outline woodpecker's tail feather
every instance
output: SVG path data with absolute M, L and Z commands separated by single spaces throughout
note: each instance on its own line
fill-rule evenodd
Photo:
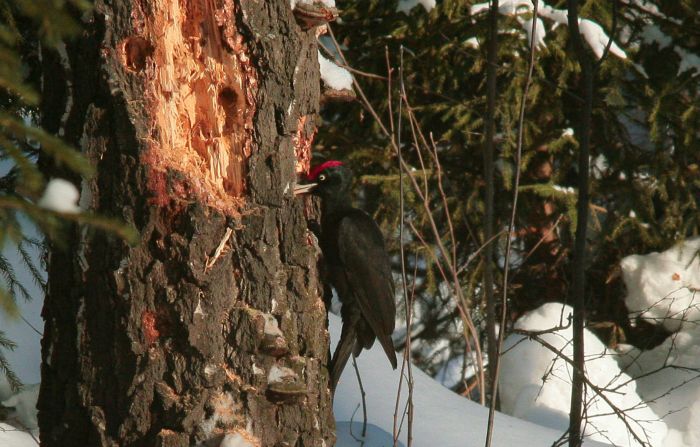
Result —
M 394 347 L 393 342 L 390 336 L 382 334 L 377 337 L 391 364 L 394 370 L 397 368 L 397 361 L 396 352 Z
M 356 338 L 355 329 L 349 324 L 343 324 L 340 339 L 332 358 L 330 372 L 330 388 L 332 396 L 335 392 L 336 386 L 353 350 L 355 346 Z

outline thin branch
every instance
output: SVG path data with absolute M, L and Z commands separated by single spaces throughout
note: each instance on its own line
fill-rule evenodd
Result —
M 476 250 L 471 253 L 465 263 L 458 268 L 458 273 L 462 273 L 476 257 L 480 256 L 482 252 L 486 247 L 505 234 L 507 230 L 501 230 L 483 243 Z
M 578 364 L 575 359 L 572 359 L 563 354 L 560 350 L 545 340 L 541 338 L 541 336 L 527 331 L 523 331 L 529 338 L 533 339 L 549 350 L 554 353 L 572 367 L 573 371 L 573 376 L 579 375 L 588 388 L 589 388 L 605 402 L 620 419 L 626 427 L 633 438 L 643 446 L 647 446 L 650 444 L 642 440 L 640 436 L 636 433 L 628 421 L 628 417 L 623 410 L 619 409 L 605 394 L 606 389 L 600 387 L 593 383 L 586 377 L 585 372 Z M 569 445 L 574 438 L 570 426 L 569 431 Z M 581 442 L 580 423 L 579 425 L 579 446 Z M 575 323 L 575 314 L 574 321 Z
M 330 50 L 323 45 L 319 45 L 323 52 L 340 67 L 345 69 L 357 75 L 372 79 L 376 79 L 386 81 L 389 79 L 387 77 L 359 70 L 347 65 L 347 63 L 338 63 L 335 57 Z
M 582 420 L 582 399 L 586 378 L 583 370 L 584 364 L 584 336 L 583 332 L 585 315 L 585 260 L 586 238 L 589 196 L 588 189 L 590 132 L 591 126 L 593 83 L 593 77 L 591 60 L 583 44 L 578 23 L 578 0 L 568 0 L 568 22 L 571 38 L 575 51 L 575 55 L 582 69 L 582 94 L 584 102 L 580 117 L 579 132 L 580 138 L 579 145 L 577 219 L 575 238 L 573 277 L 571 293 L 571 300 L 574 312 L 573 327 L 574 372 L 572 382 L 569 435 L 569 447 L 579 447 L 582 442 L 581 424 Z
M 484 219 L 484 239 L 488 241 L 493 240 L 494 226 L 494 145 L 497 74 L 498 42 L 498 12 L 499 4 L 498 0 L 492 0 L 489 12 L 489 31 L 487 53 L 487 111 L 485 121 L 486 126 L 483 154 L 484 180 L 485 184 L 484 197 L 485 212 Z M 496 310 L 494 294 L 493 262 L 494 256 L 494 245 L 490 243 L 484 249 L 483 270 L 483 282 L 484 300 L 486 304 L 486 323 L 488 356 L 490 361 L 489 370 L 489 380 L 492 392 L 494 393 L 493 385 L 497 379 L 494 359 L 498 357 L 496 326 Z M 490 445 L 491 428 L 487 434 L 487 445 Z M 491 417 L 489 427 L 492 427 Z
M 560 214 L 551 228 L 550 228 L 542 235 L 538 241 L 528 252 L 523 258 L 523 265 L 544 241 L 548 239 L 557 228 L 563 219 L 565 215 Z
M 469 334 L 474 341 L 475 357 L 475 361 L 477 365 L 479 380 L 479 392 L 480 402 L 483 406 L 485 397 L 485 386 L 483 362 L 479 338 L 479 334 L 468 312 L 468 302 L 462 290 L 458 277 L 456 266 L 452 264 L 450 256 L 443 242 L 432 213 L 430 198 L 427 191 L 427 181 L 426 179 L 425 193 L 421 192 L 414 175 L 413 171 L 403 162 L 403 168 L 414 186 L 414 190 L 421 200 L 438 248 L 443 259 L 447 266 L 447 270 L 450 274 L 450 278 L 444 277 L 445 282 L 451 284 L 453 291 L 457 298 L 457 307 L 460 313 L 460 316 L 469 333 L 464 335 L 466 340 L 469 345 Z M 427 141 L 417 124 L 417 121 L 408 102 L 408 98 L 404 97 L 407 108 L 407 112 L 412 124 L 412 129 L 415 128 L 424 146 L 429 149 Z M 420 143 L 414 135 L 415 147 L 420 158 Z
M 404 224 L 405 220 L 404 201 L 404 184 L 403 179 L 404 171 L 400 168 L 403 161 L 401 147 L 403 104 L 402 99 L 405 95 L 403 55 L 403 46 L 400 50 L 399 78 L 400 86 L 400 97 L 397 120 L 397 138 L 399 170 L 399 206 L 400 210 L 399 231 L 399 242 L 401 269 L 402 287 L 406 312 L 406 323 L 407 327 L 406 336 L 406 341 L 401 375 L 402 381 L 404 376 L 403 372 L 406 368 L 408 376 L 408 400 L 407 404 L 408 418 L 408 426 L 407 441 L 409 446 L 412 446 L 413 430 L 413 415 L 414 411 L 413 402 L 413 380 L 411 358 L 411 333 L 410 329 L 412 324 L 412 304 L 408 294 L 407 285 L 404 241 Z M 398 445 L 397 411 L 395 411 L 394 418 L 394 446 Z M 397 409 L 401 393 L 401 388 L 399 385 L 396 401 Z
M 361 395 L 363 414 L 362 438 L 364 439 L 366 436 L 366 431 L 368 418 L 367 414 L 366 395 L 361 378 L 356 360 L 355 354 L 353 352 L 352 357 L 353 366 L 356 374 Z
M 520 104 L 518 124 L 518 137 L 515 158 L 515 179 L 513 187 L 513 199 L 511 216 L 507 233 L 502 290 L 500 329 L 498 335 L 498 341 L 494 358 L 490 359 L 490 363 L 495 371 L 491 385 L 491 401 L 489 409 L 489 414 L 486 443 L 486 447 L 491 445 L 498 394 L 498 380 L 500 368 L 500 353 L 504 340 L 507 312 L 508 277 L 509 273 L 512 244 L 512 234 L 515 226 L 521 171 L 521 158 L 523 142 L 525 114 L 528 94 L 534 68 L 537 45 L 535 40 L 537 21 L 533 18 L 532 22 L 528 71 Z M 534 0 L 533 17 L 537 17 L 538 6 L 538 0 Z
M 20 318 L 36 333 L 41 337 L 43 336 L 43 333 L 40 331 L 33 325 L 21 314 L 20 313 Z

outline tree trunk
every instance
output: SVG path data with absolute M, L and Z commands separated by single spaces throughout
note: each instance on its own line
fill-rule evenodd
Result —
M 292 197 L 295 174 L 307 166 L 319 99 L 319 81 L 315 32 L 298 27 L 287 0 L 116 0 L 98 3 L 85 22 L 83 35 L 56 53 L 43 51 L 43 125 L 80 148 L 96 167 L 95 177 L 81 182 L 81 204 L 96 213 L 126 221 L 140 230 L 140 242 L 131 247 L 113 235 L 85 227 L 75 229 L 64 246 L 53 247 L 49 260 L 49 288 L 43 312 L 45 324 L 39 418 L 42 446 L 168 446 L 219 445 L 224 436 L 245 440 L 251 446 L 304 446 L 333 445 L 334 427 L 327 375 L 328 335 L 316 264 L 318 249 L 307 228 L 303 205 Z

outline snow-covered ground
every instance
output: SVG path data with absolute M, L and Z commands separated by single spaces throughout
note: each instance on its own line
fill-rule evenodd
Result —
M 367 447 L 393 446 L 393 432 L 397 390 L 400 376 L 400 368 L 393 372 L 381 348 L 376 344 L 371 350 L 362 352 L 357 361 L 365 391 L 368 409 L 368 420 L 373 426 L 363 444 L 350 434 L 351 421 L 354 436 L 359 439 L 362 423 L 361 395 L 355 373 L 350 362 L 341 378 L 334 401 L 334 410 L 338 427 L 338 447 L 351 447 L 363 445 Z M 414 408 L 412 439 L 414 446 L 469 447 L 484 446 L 489 409 L 453 393 L 414 366 L 413 370 L 414 386 L 413 394 Z M 492 447 L 507 447 L 526 445 L 530 447 L 550 446 L 561 436 L 562 431 L 548 428 L 497 412 Z M 399 440 L 407 446 L 407 421 L 402 417 L 407 401 L 407 389 L 404 381 L 398 420 L 402 425 Z M 340 333 L 340 317 L 330 314 L 330 330 L 333 345 L 338 340 Z M 587 440 L 585 446 L 601 446 L 605 444 Z
M 38 444 L 33 436 L 25 431 L 8 424 L 0 422 L 0 446 L 7 447 L 37 447 Z
M 364 444 L 359 440 L 362 426 L 361 398 L 354 370 L 350 364 L 344 371 L 334 401 L 334 410 L 337 422 L 338 447 L 361 446 L 368 447 L 393 446 L 394 411 L 400 372 L 392 370 L 382 350 L 376 345 L 372 350 L 363 352 L 357 360 L 367 395 L 369 426 Z M 488 409 L 455 394 L 419 370 L 414 367 L 414 419 L 412 436 L 414 446 L 468 447 L 484 446 Z M 525 436 L 528 441 L 527 445 L 532 447 L 549 446 L 561 436 L 561 431 L 544 427 L 499 413 L 495 421 L 494 447 L 509 447 L 521 444 Z M 0 447 L 36 447 L 36 443 L 30 435 L 6 424 L 0 424 Z M 407 421 L 401 417 L 407 402 L 407 388 L 404 382 L 401 402 L 399 407 L 400 439 L 402 445 L 407 445 Z M 330 332 L 335 344 L 340 336 L 340 317 L 330 314 Z M 37 415 L 26 412 L 26 408 L 19 408 L 24 424 L 35 419 Z M 33 387 L 24 395 L 23 405 L 36 400 Z M 605 445 L 588 440 L 584 445 L 593 447 Z
M 587 371 L 589 380 L 601 389 L 605 399 L 589 389 L 585 445 L 639 446 L 630 430 L 652 446 L 675 447 L 698 447 L 700 443 L 700 297 L 700 258 L 694 254 L 700 249 L 700 238 L 660 253 L 629 256 L 621 262 L 628 293 L 626 302 L 633 316 L 640 316 L 674 331 L 674 335 L 654 349 L 642 352 L 626 345 L 617 352 L 608 350 L 589 332 L 586 336 Z M 516 334 L 508 337 L 500 384 L 503 409 L 524 419 L 498 413 L 495 422 L 493 447 L 509 447 L 514 445 L 549 446 L 560 438 L 568 422 L 570 367 L 549 349 L 535 340 Z M 339 447 L 392 445 L 397 392 L 401 371 L 392 371 L 382 350 L 376 347 L 357 358 L 367 396 L 369 426 L 366 439 L 359 441 L 362 424 L 361 396 L 353 368 L 350 364 L 343 373 L 334 402 Z M 489 412 L 486 408 L 453 393 L 414 367 L 412 441 L 415 446 L 483 446 Z M 550 303 L 524 316 L 515 326 L 520 330 L 538 331 L 561 326 L 557 331 L 537 336 L 566 355 L 571 356 L 571 330 L 566 323 L 570 309 L 563 305 Z M 10 360 L 24 382 L 33 383 L 39 375 L 38 336 L 24 324 L 3 322 L 3 330 L 20 345 L 16 353 L 10 353 Z M 27 387 L 21 395 L 11 396 L 5 383 L 0 379 L 0 397 L 6 406 L 15 408 L 14 420 L 35 430 L 35 413 L 31 407 L 36 400 L 36 387 Z M 32 435 L 0 422 L 0 447 L 28 447 L 37 445 Z M 408 422 L 404 415 L 408 390 L 404 381 L 398 414 L 399 441 L 407 446 Z M 23 309 L 24 316 L 40 327 L 38 300 Z M 330 330 L 334 344 L 340 334 L 340 318 L 330 314 Z M 627 412 L 625 419 L 611 412 L 610 404 Z

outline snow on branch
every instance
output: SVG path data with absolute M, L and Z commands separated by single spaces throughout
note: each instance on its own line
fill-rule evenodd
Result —
M 315 2 L 312 0 L 290 0 L 290 5 L 292 9 L 295 9 L 298 4 L 312 4 Z M 329 8 L 334 8 L 336 7 L 335 0 L 317 0 L 317 2 Z
M 536 48 L 545 48 L 546 44 L 544 41 L 546 30 L 544 24 L 540 18 L 537 18 L 537 22 L 535 28 L 535 37 L 533 42 L 532 31 L 532 19 L 523 19 L 519 18 L 518 20 L 527 34 L 527 39 L 529 43 L 535 43 Z
M 77 203 L 80 195 L 76 187 L 70 182 L 64 179 L 54 178 L 49 181 L 43 195 L 37 204 L 41 207 L 48 210 L 64 213 L 79 213 L 81 210 Z
M 678 74 L 682 73 L 689 70 L 694 70 L 697 72 L 696 75 L 700 73 L 700 57 L 697 55 L 689 52 L 681 47 L 675 46 L 674 50 L 681 60 L 679 65 Z
M 610 39 L 601 26 L 597 23 L 588 19 L 580 19 L 579 24 L 580 32 L 587 42 L 596 56 L 599 60 L 603 55 Z M 625 52 L 613 41 L 610 47 L 610 52 L 622 59 L 626 59 L 627 57 Z
M 679 66 L 677 74 L 679 75 L 689 70 L 695 70 L 700 75 L 700 57 L 679 46 L 673 45 L 673 39 L 662 31 L 658 25 L 648 23 L 642 30 L 641 36 L 643 44 L 650 45 L 656 45 L 659 50 L 672 46 L 674 51 L 680 59 Z
M 339 66 L 327 59 L 318 51 L 318 57 L 320 68 L 320 72 L 321 78 L 327 86 L 335 90 L 351 90 L 353 82 L 352 76 L 348 70 Z
M 589 19 L 579 19 L 580 32 L 599 60 L 604 53 L 610 38 L 599 24 Z M 515 16 L 528 35 L 528 42 L 532 41 L 531 37 L 532 19 L 519 17 L 525 14 L 532 14 L 534 7 L 531 0 L 505 0 L 499 3 L 499 13 L 503 15 Z M 553 8 L 541 1 L 536 15 L 554 22 L 552 29 L 560 25 L 568 25 L 568 14 L 566 10 Z M 544 37 L 546 32 L 543 22 L 538 17 L 537 22 L 535 41 L 538 47 L 545 47 Z M 470 10 L 473 17 L 488 10 L 490 4 L 486 2 L 473 5 Z M 610 47 L 611 53 L 622 59 L 626 59 L 628 55 L 613 41 Z

